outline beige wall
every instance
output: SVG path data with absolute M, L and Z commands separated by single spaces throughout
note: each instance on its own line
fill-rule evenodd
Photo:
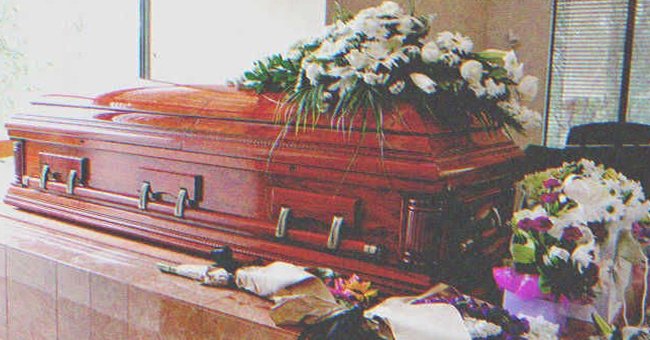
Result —
M 518 38 L 519 43 L 514 46 L 521 61 L 525 63 L 526 73 L 540 78 L 540 90 L 535 101 L 528 106 L 542 113 L 544 108 L 549 40 L 552 0 L 416 0 L 417 12 L 422 14 L 429 13 L 436 13 L 437 17 L 432 26 L 432 32 L 447 30 L 460 32 L 471 37 L 477 50 L 489 48 L 510 49 L 510 37 Z M 367 7 L 380 4 L 383 0 L 339 0 L 340 4 L 354 12 Z M 541 128 L 533 131 L 529 131 L 526 136 L 515 136 L 516 142 L 522 146 L 531 143 L 541 144 Z M 328 15 L 331 19 L 334 6 L 334 0 L 327 0 Z M 406 6 L 409 1 L 403 0 L 396 1 Z

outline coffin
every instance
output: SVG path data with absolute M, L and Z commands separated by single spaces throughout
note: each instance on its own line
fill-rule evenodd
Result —
M 433 281 L 476 280 L 480 267 L 489 270 L 491 263 L 500 259 L 507 246 L 508 230 L 500 226 L 510 210 L 511 185 L 516 176 L 522 153 L 500 130 L 471 129 L 465 132 L 449 131 L 405 105 L 384 118 L 385 142 L 380 144 L 371 125 L 364 134 L 358 121 L 343 132 L 332 128 L 327 116 L 297 133 L 292 129 L 283 133 L 284 123 L 277 119 L 278 98 L 220 86 L 178 86 L 174 85 L 121 90 L 92 98 L 50 96 L 34 103 L 32 112 L 13 116 L 6 125 L 14 144 L 16 172 L 5 202 L 24 209 L 189 252 L 206 255 L 215 247 L 229 245 L 242 261 L 283 260 L 309 266 L 329 267 L 344 273 L 355 273 L 394 293 L 425 290 Z

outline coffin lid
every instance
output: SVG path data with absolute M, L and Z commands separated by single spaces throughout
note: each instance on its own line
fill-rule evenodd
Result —
M 282 97 L 278 94 L 261 94 L 228 86 L 184 85 L 157 85 L 118 90 L 97 96 L 74 99 L 70 96 L 50 96 L 44 101 L 34 104 L 50 106 L 48 110 L 12 119 L 8 124 L 10 135 L 17 136 L 18 131 L 37 127 L 45 131 L 52 131 L 52 122 L 59 124 L 62 133 L 73 131 L 76 136 L 101 140 L 114 140 L 118 135 L 123 143 L 141 144 L 196 152 L 237 155 L 268 159 L 269 153 L 285 123 L 277 118 L 278 104 Z M 437 178 L 475 172 L 479 169 L 503 164 L 521 155 L 521 150 L 499 131 L 487 132 L 479 129 L 462 132 L 450 131 L 431 119 L 420 115 L 410 104 L 398 105 L 396 111 L 384 113 L 385 142 L 381 147 L 374 136 L 374 126 L 369 121 L 366 138 L 356 128 L 349 134 L 333 129 L 328 117 L 322 115 L 314 131 L 310 128 L 299 133 L 286 133 L 273 157 L 274 163 L 309 163 L 320 167 L 348 169 L 351 159 L 357 159 L 356 171 L 385 175 L 387 167 L 396 175 L 406 178 Z M 359 127 L 361 122 L 355 122 L 355 127 Z
M 242 90 L 233 86 L 213 85 L 169 85 L 167 86 L 153 86 L 119 90 L 107 93 L 96 97 L 92 103 L 97 106 L 178 116 L 195 117 L 213 119 L 238 120 L 281 125 L 285 123 L 282 116 L 287 107 L 281 106 L 282 94 L 272 93 L 258 94 L 250 90 Z M 383 127 L 386 133 L 394 132 L 399 133 L 419 134 L 444 133 L 449 131 L 436 125 L 425 124 L 411 105 L 400 105 L 393 113 L 389 113 Z M 323 114 L 316 127 L 330 129 L 335 124 Z M 374 120 L 369 118 L 367 130 L 374 131 L 375 127 Z M 354 127 L 361 127 L 361 119 L 357 118 Z

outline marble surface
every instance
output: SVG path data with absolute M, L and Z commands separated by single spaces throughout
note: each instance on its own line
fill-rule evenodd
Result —
M 271 302 L 241 291 L 200 286 L 191 280 L 159 272 L 155 266 L 156 262 L 177 263 L 209 263 L 206 260 L 50 219 L 0 204 L 0 338 L 5 339 L 282 339 L 294 339 L 297 335 L 296 331 L 276 327 L 268 315 Z

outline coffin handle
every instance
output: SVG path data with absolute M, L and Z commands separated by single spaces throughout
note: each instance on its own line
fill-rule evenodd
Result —
M 70 170 L 67 181 L 66 189 L 66 193 L 70 195 L 73 195 L 76 182 L 77 182 L 78 175 L 76 170 Z
M 176 203 L 174 211 L 174 216 L 181 218 L 183 218 L 186 204 L 188 203 L 188 193 L 187 189 L 183 188 L 181 188 L 177 197 Z
M 341 234 L 344 221 L 344 217 L 336 215 L 333 218 L 328 239 L 327 244 L 327 248 L 330 250 L 335 250 L 339 247 L 341 240 Z
M 42 168 L 41 173 L 39 184 L 40 189 L 45 190 L 47 189 L 47 183 L 50 173 L 50 168 L 48 164 L 44 164 Z
M 279 239 L 282 239 L 286 237 L 288 219 L 291 212 L 291 208 L 282 206 L 280 210 L 277 224 L 275 233 L 275 237 Z
M 141 210 L 146 210 L 148 201 L 152 192 L 151 185 L 149 182 L 145 181 L 146 182 L 143 182 L 141 187 L 139 196 L 138 207 Z

